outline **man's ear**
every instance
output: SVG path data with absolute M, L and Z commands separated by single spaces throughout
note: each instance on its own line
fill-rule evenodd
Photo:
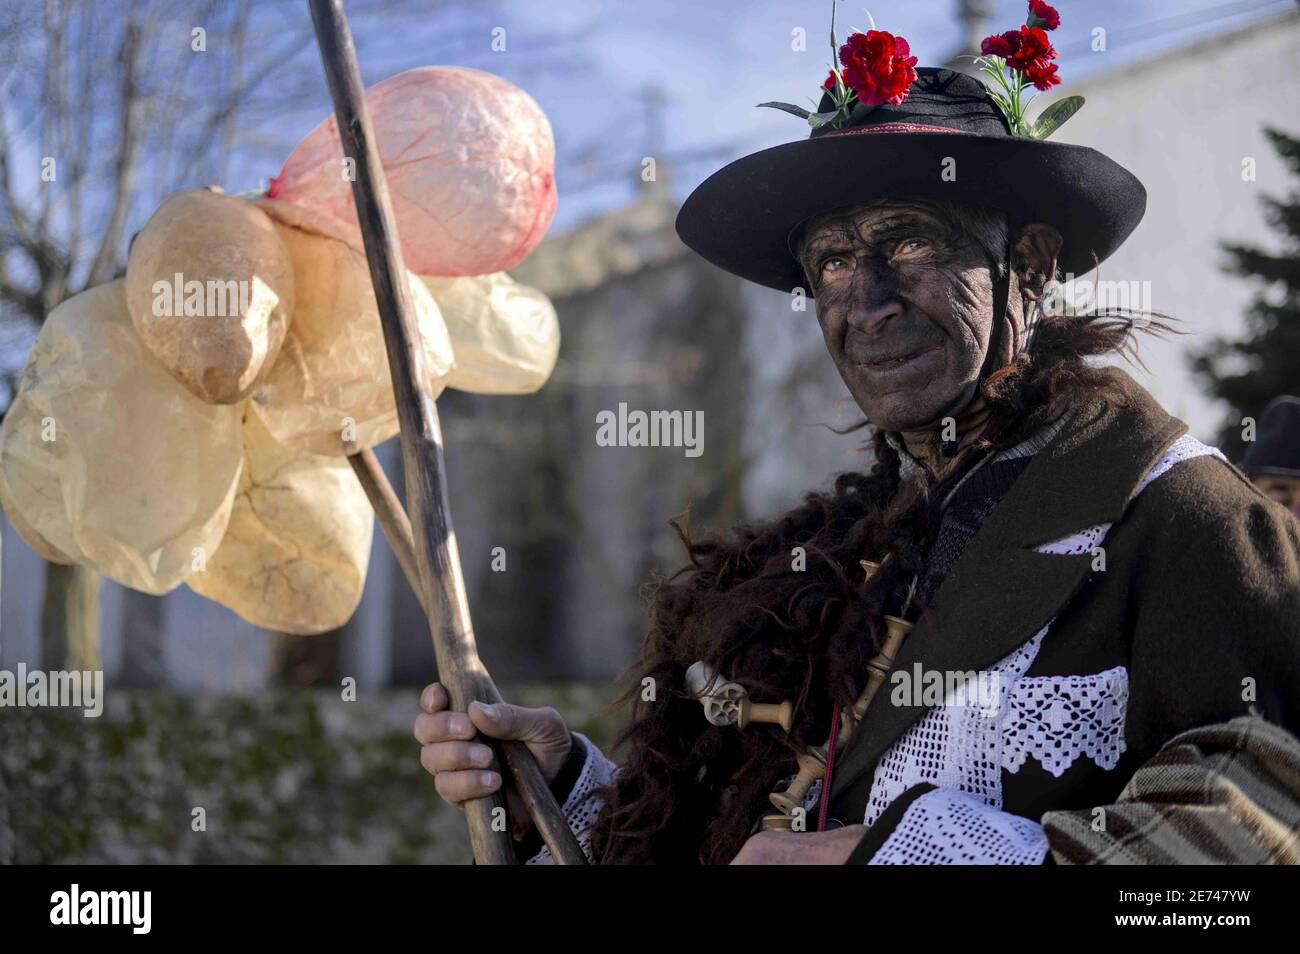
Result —
M 1050 225 L 1035 223 L 1024 226 L 1020 231 L 1013 259 L 1021 295 L 1028 300 L 1037 301 L 1042 298 L 1046 283 L 1055 277 L 1057 257 L 1063 243 L 1061 234 Z

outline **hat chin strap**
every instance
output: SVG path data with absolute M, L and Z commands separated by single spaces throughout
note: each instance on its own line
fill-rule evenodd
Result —
M 1004 256 L 1004 267 L 1000 276 L 995 273 L 993 293 L 993 322 L 988 349 L 976 381 L 976 394 L 990 375 L 1000 368 L 1000 352 L 1005 332 L 1004 328 L 1009 323 L 1007 315 L 1010 284 L 1012 249 L 1009 235 Z M 956 454 L 959 448 L 957 440 L 942 443 L 943 456 L 951 457 Z M 937 416 L 939 420 L 953 412 L 962 400 L 960 392 L 950 405 Z
M 980 385 L 994 372 L 1000 368 L 1000 352 L 1004 334 L 1004 327 L 1009 324 L 1008 311 L 1012 252 L 1010 238 L 1008 237 L 1002 272 L 994 281 L 993 308 L 993 323 L 988 350 L 977 380 Z

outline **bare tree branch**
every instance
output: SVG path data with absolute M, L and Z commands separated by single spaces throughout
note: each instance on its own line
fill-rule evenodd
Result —
M 68 250 L 74 261 L 80 260 L 82 249 L 82 198 L 88 166 L 89 145 L 92 139 L 94 111 L 93 107 L 96 69 L 92 56 L 93 45 L 85 40 L 94 30 L 94 5 L 84 2 L 79 5 L 80 11 L 79 75 L 78 112 L 75 144 L 69 148 L 71 172 L 63 193 L 68 205 Z
M 55 0 L 45 0 L 44 15 L 46 37 L 45 106 L 42 115 L 42 135 L 43 157 L 57 156 L 61 160 L 64 155 L 60 148 L 64 143 L 65 102 L 63 96 L 63 63 L 65 32 L 64 12 Z M 39 233 L 45 234 L 49 231 L 50 215 L 54 190 L 46 182 L 46 188 L 42 189 L 38 222 Z
M 143 25 L 134 11 L 124 31 L 120 55 L 122 65 L 120 119 L 120 142 L 113 193 L 114 198 L 101 243 L 87 277 L 87 286 L 92 287 L 108 280 L 115 268 L 121 236 L 134 186 L 134 172 L 142 131 L 142 121 L 145 104 L 139 93 L 138 69 L 142 52 Z

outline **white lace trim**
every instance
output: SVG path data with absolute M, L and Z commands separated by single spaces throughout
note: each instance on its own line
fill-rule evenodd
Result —
M 586 736 L 575 732 L 586 748 L 586 758 L 573 788 L 562 806 L 562 810 L 588 861 L 592 861 L 591 836 L 599 812 L 604 803 L 597 791 L 611 783 L 616 767 Z M 553 864 L 553 859 L 548 848 L 543 847 L 539 852 L 527 860 L 526 864 Z
M 894 830 L 868 863 L 873 865 L 906 864 L 1035 865 L 1042 863 L 1048 850 L 1048 842 L 1040 825 L 1028 819 L 991 808 L 972 796 L 948 789 L 940 788 L 922 795 L 908 807 Z
M 1038 546 L 1035 550 L 1041 553 L 1061 555 L 1074 555 L 1086 553 L 1090 553 L 1101 544 L 1112 524 L 1106 523 L 1091 527 L 1055 541 Z
M 1226 463 L 1227 459 L 1219 449 L 1205 444 L 1186 433 L 1167 448 L 1163 456 L 1145 476 L 1133 494 L 1134 498 L 1151 483 L 1157 479 L 1179 462 L 1211 454 Z
M 926 713 L 886 750 L 876 768 L 863 822 L 871 826 L 897 797 L 916 784 L 924 783 L 966 794 L 995 810 L 1002 807 L 1002 772 L 1016 773 L 1031 757 L 1057 778 L 1080 757 L 1088 757 L 1105 770 L 1114 768 L 1125 749 L 1124 730 L 1128 693 L 1128 673 L 1122 666 L 1098 674 L 1025 677 L 1051 623 L 984 674 L 996 691 L 994 707 L 957 704 L 967 700 L 950 700 Z M 1132 498 L 1179 462 L 1208 454 L 1224 458 L 1220 452 L 1186 435 L 1173 443 L 1140 482 Z M 1040 553 L 1086 553 L 1103 541 L 1111 524 L 1103 524 L 1036 548 Z
M 1170 445 L 1160 459 L 1143 478 L 1133 494 L 1133 500 L 1151 483 L 1179 462 L 1201 456 L 1212 455 L 1226 462 L 1226 457 L 1216 448 L 1204 444 L 1190 435 L 1184 435 Z M 1037 552 L 1064 555 L 1072 555 L 1090 552 L 1101 543 L 1112 524 L 1106 523 L 1091 527 L 1055 541 L 1036 547 Z
M 1000 727 L 1001 743 L 1001 763 L 1007 772 L 1016 773 L 1030 756 L 1055 777 L 1060 777 L 1079 756 L 1089 757 L 1104 770 L 1113 769 L 1126 748 L 1123 734 L 1129 687 L 1127 670 L 1120 666 L 1095 675 L 1079 676 L 1043 676 L 1022 678 L 1012 686 L 1009 709 Z
M 863 822 L 871 826 L 896 798 L 916 784 L 927 783 L 971 795 L 983 803 L 999 809 L 1002 804 L 1001 774 L 1003 769 L 1004 724 L 1008 723 L 1015 686 L 1033 661 L 1049 628 L 1045 626 L 1033 638 L 982 674 L 991 686 L 993 706 L 973 704 L 954 704 L 952 699 L 926 713 L 887 749 L 876 768 Z

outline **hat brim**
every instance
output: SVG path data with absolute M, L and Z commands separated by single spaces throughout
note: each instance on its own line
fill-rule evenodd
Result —
M 1269 465 L 1253 465 L 1243 464 L 1241 469 L 1249 478 L 1264 477 L 1282 477 L 1300 479 L 1300 469 Z
M 1065 143 L 954 132 L 865 132 L 861 134 L 821 136 L 773 147 L 736 160 L 709 177 L 687 198 L 676 219 L 677 232 L 685 244 L 713 264 L 758 284 L 788 292 L 807 283 L 788 245 L 791 231 L 810 218 L 876 199 L 909 197 L 953 201 L 1003 210 L 1017 223 L 1048 223 L 1064 237 L 1057 264 L 1065 273 L 1084 274 L 1115 251 L 1139 223 L 1146 208 L 1146 190 L 1133 174 L 1095 149 Z

